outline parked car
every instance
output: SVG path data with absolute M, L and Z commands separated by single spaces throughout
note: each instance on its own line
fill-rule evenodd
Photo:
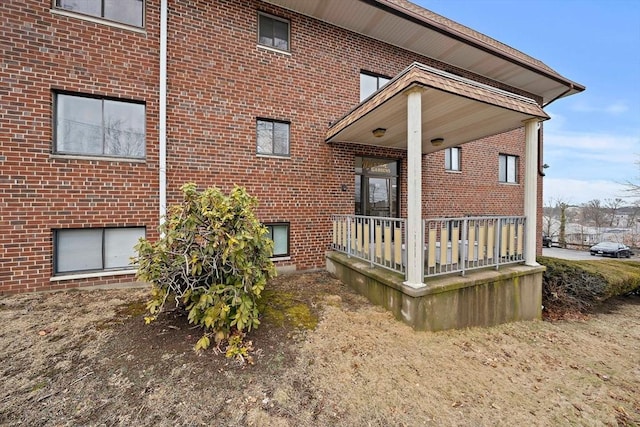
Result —
M 552 240 L 550 236 L 547 236 L 544 232 L 542 235 L 542 245 L 549 248 L 552 247 Z
M 629 258 L 633 254 L 630 248 L 624 244 L 613 242 L 602 242 L 590 247 L 590 254 L 593 256 L 598 255 L 605 256 L 609 256 L 617 258 L 624 257 Z

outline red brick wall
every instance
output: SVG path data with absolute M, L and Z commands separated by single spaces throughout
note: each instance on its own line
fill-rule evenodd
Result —
M 323 142 L 329 123 L 336 120 L 359 102 L 359 75 L 361 70 L 393 76 L 415 61 L 442 68 L 440 63 L 257 1 L 170 0 L 169 5 L 168 104 L 168 201 L 177 202 L 181 184 L 192 180 L 202 187 L 215 185 L 226 191 L 237 183 L 261 200 L 258 215 L 264 222 L 289 221 L 291 226 L 291 260 L 278 263 L 304 269 L 322 267 L 330 239 L 329 219 L 331 213 L 353 213 L 354 155 L 401 158 L 401 198 L 405 215 L 406 152 Z M 147 236 L 157 238 L 158 194 L 158 121 L 159 1 L 146 1 L 146 32 L 140 33 L 53 13 L 48 1 L 5 1 L 0 4 L 1 35 L 0 102 L 1 139 L 0 144 L 0 228 L 0 293 L 133 280 L 131 276 L 106 276 L 102 278 L 52 282 L 52 229 L 62 228 L 147 225 Z M 147 157 L 144 163 L 52 157 L 52 91 L 56 89 L 146 101 Z M 524 156 L 524 136 L 521 130 L 468 144 L 462 147 L 462 174 L 445 173 L 443 151 L 424 157 L 426 179 L 423 190 L 426 216 L 523 213 L 523 185 L 498 184 L 498 152 Z M 290 159 L 256 157 L 255 117 L 291 121 Z M 291 55 L 279 53 L 257 46 L 257 10 L 291 20 Z M 469 77 L 463 69 L 454 71 Z M 525 175 L 521 161 L 520 178 Z
M 158 106 L 158 6 L 151 2 L 147 7 L 147 28 L 144 34 L 52 13 L 50 1 L 9 0 L 0 3 L 0 121 L 1 125 L 0 152 L 0 293 L 61 288 L 81 285 L 131 281 L 133 276 L 116 276 L 70 281 L 52 282 L 52 229 L 147 225 L 147 236 L 156 237 L 158 202 L 158 152 L 157 148 Z M 52 155 L 52 94 L 54 90 L 64 90 L 146 102 L 146 161 L 142 163 L 101 160 L 88 160 Z
M 259 217 L 265 221 L 289 221 L 291 225 L 291 263 L 302 269 L 324 266 L 323 254 L 330 242 L 329 218 L 331 213 L 354 213 L 354 156 L 361 155 L 403 159 L 401 171 L 406 171 L 406 152 L 343 144 L 328 145 L 324 141 L 327 126 L 359 103 L 359 73 L 364 70 L 392 77 L 415 61 L 434 66 L 445 67 L 438 62 L 261 2 L 220 1 L 215 3 L 184 1 L 173 1 L 169 26 L 175 28 L 197 28 L 202 31 L 190 37 L 181 36 L 170 42 L 169 73 L 170 77 L 169 164 L 170 199 L 175 201 L 179 184 L 192 180 L 202 186 L 215 185 L 227 190 L 234 184 L 244 186 L 260 199 Z M 425 157 L 425 215 L 432 216 L 476 214 L 523 214 L 523 185 L 498 184 L 498 153 L 524 156 L 524 134 L 519 130 L 463 146 L 462 174 L 445 173 L 443 151 Z M 256 157 L 255 117 L 291 120 L 291 159 Z M 257 46 L 257 10 L 290 20 L 291 30 L 290 55 L 274 52 Z M 406 189 L 406 178 L 403 174 L 402 191 Z M 462 70 L 455 70 L 461 75 L 470 75 Z M 523 161 L 519 176 L 524 177 Z M 345 183 L 348 191 L 340 190 Z

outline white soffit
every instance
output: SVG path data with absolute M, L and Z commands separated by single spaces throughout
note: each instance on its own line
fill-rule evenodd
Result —
M 441 28 L 435 29 L 423 24 L 390 13 L 372 4 L 377 2 L 370 0 L 265 0 L 267 2 L 334 25 L 446 63 L 543 97 L 543 103 L 547 103 L 560 96 L 567 96 L 585 90 L 579 84 L 567 92 L 572 82 L 559 75 L 536 69 L 535 65 L 511 59 L 509 54 L 495 49 L 481 48 L 482 42 L 477 40 L 478 46 L 474 46 L 454 37 Z

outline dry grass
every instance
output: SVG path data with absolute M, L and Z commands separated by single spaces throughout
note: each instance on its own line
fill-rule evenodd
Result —
M 418 333 L 390 319 L 387 313 L 371 309 L 350 313 L 329 307 L 327 318 L 306 342 L 299 368 L 309 365 L 306 371 L 311 389 L 324 398 L 320 425 L 541 425 L 583 425 L 597 424 L 614 425 L 627 414 L 629 422 L 640 419 L 640 399 L 636 391 L 640 381 L 640 306 L 625 306 L 621 312 L 600 317 L 584 322 L 551 324 L 540 322 L 518 323 L 491 328 L 437 333 Z
M 153 326 L 143 326 L 137 303 L 145 298 L 144 290 L 80 291 L 0 297 L 0 424 L 7 425 L 131 425 L 386 426 L 610 425 L 640 425 L 640 306 L 640 297 L 632 296 L 607 306 L 608 310 L 581 321 L 514 323 L 491 328 L 433 333 L 416 332 L 354 294 L 324 273 L 281 277 L 274 289 L 286 289 L 321 316 L 315 331 L 307 331 L 266 321 L 252 337 L 256 351 L 256 366 L 242 368 L 210 352 L 197 356 L 190 349 L 199 335 L 174 313 Z

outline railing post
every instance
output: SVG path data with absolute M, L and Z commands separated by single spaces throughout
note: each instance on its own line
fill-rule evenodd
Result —
M 403 242 L 404 250 L 402 254 L 402 260 L 404 272 L 405 280 L 405 282 L 408 278 L 408 273 L 407 264 L 408 260 L 407 253 L 407 223 L 405 219 L 403 226 Z
M 370 266 L 373 267 L 374 263 L 374 228 L 375 226 L 374 219 L 370 217 L 369 219 L 369 256 Z
M 421 276 L 424 281 L 425 275 L 425 263 L 427 259 L 425 252 L 426 250 L 425 240 L 426 232 L 426 224 L 425 219 L 422 219 L 421 243 L 422 249 L 422 254 L 421 272 Z
M 497 218 L 497 222 L 494 233 L 494 238 L 495 242 L 494 247 L 494 259 L 496 263 L 495 269 L 498 270 L 500 264 L 501 242 L 501 234 L 502 222 L 500 218 Z
M 461 262 L 462 266 L 461 275 L 464 277 L 467 264 L 468 255 L 469 251 L 469 243 L 467 240 L 468 232 L 467 234 L 468 220 L 469 219 L 465 218 L 463 219 L 462 238 L 462 249 Z
M 347 255 L 351 257 L 351 233 L 352 227 L 351 223 L 352 217 L 350 216 L 346 216 L 346 219 L 345 224 L 347 227 L 347 243 L 346 241 L 347 249 Z

